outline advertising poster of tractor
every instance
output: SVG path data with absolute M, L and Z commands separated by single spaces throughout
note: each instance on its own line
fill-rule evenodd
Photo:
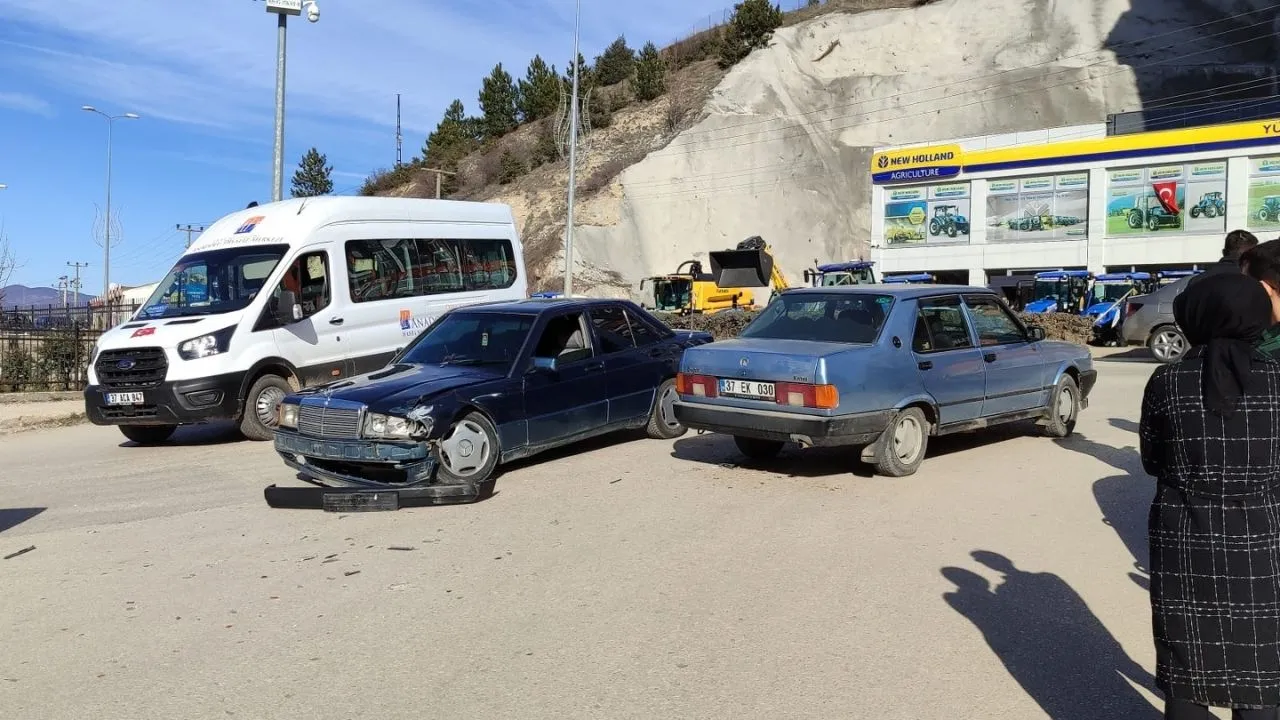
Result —
M 1107 236 L 1154 235 L 1172 233 L 1197 233 L 1208 234 L 1225 232 L 1226 190 L 1226 162 L 1209 162 L 1118 170 L 1109 172 Z
M 1088 173 L 1074 173 L 1055 176 L 992 180 L 988 182 L 987 213 L 987 239 L 991 242 L 1026 242 L 1033 241 L 1082 239 L 1087 235 L 1088 205 Z
M 1251 230 L 1273 230 L 1280 229 L 1280 156 L 1250 159 L 1250 174 L 1248 198 L 1248 212 L 1246 226 Z
M 884 244 L 896 246 L 916 244 L 967 243 L 970 235 L 970 188 L 968 182 L 938 185 L 891 189 L 887 191 L 887 201 L 885 207 Z

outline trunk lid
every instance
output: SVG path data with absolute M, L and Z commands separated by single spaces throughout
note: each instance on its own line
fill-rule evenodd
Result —
M 683 357 L 681 371 L 686 374 L 705 375 L 720 378 L 746 379 L 768 382 L 785 382 L 816 383 L 822 359 L 863 346 L 835 343 L 799 340 L 759 339 L 731 339 L 687 349 Z

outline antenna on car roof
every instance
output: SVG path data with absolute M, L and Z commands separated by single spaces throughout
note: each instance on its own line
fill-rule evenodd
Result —
M 253 208 L 258 206 L 258 202 L 256 201 L 251 201 L 246 207 L 246 209 Z

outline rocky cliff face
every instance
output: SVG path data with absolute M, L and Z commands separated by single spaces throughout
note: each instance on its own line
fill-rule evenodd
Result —
M 704 105 L 702 119 L 621 173 L 609 186 L 586 195 L 576 231 L 575 262 L 578 288 L 599 293 L 632 292 L 641 277 L 672 271 L 681 263 L 758 234 L 771 244 L 780 267 L 794 283 L 812 263 L 867 257 L 870 238 L 868 162 L 872 147 L 1103 121 L 1108 113 L 1210 98 L 1204 90 L 1253 96 L 1268 93 L 1277 50 L 1272 0 L 935 0 L 919 7 L 858 13 L 833 13 L 778 30 L 770 47 L 754 53 L 722 78 Z M 563 178 L 536 190 L 495 194 L 519 208 L 543 208 L 526 219 L 525 237 L 558 248 L 563 228 Z M 532 269 L 536 275 L 553 279 L 563 268 L 561 254 Z

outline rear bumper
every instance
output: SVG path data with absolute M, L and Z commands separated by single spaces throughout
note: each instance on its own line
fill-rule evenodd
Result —
M 881 436 L 893 418 L 894 411 L 879 411 L 831 417 L 813 416 L 774 411 L 744 409 L 678 401 L 675 405 L 675 413 L 678 420 L 689 428 L 765 440 L 800 442 L 804 445 L 821 446 L 869 445 Z
M 155 387 L 142 389 L 120 389 L 91 385 L 84 390 L 87 419 L 95 425 L 183 425 L 238 418 L 240 412 L 244 373 L 232 373 L 218 376 L 188 380 L 166 381 Z M 143 402 L 139 404 L 114 406 L 107 404 L 107 393 L 142 392 Z

